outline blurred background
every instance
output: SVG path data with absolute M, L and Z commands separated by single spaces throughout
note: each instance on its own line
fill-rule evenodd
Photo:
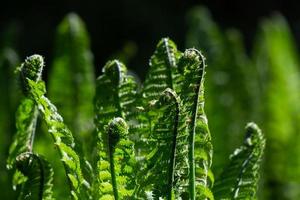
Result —
M 257 29 L 258 23 L 262 17 L 269 16 L 272 12 L 277 11 L 281 12 L 287 19 L 297 40 L 300 41 L 300 15 L 299 10 L 300 2 L 296 0 L 259 0 L 249 1 L 227 0 L 191 0 L 187 1 L 181 0 L 153 0 L 149 1 L 131 0 L 109 1 L 92 1 L 68 0 L 54 1 L 50 0 L 34 1 L 5 1 L 1 2 L 0 13 L 0 33 L 13 22 L 16 26 L 17 32 L 17 37 L 16 44 L 18 51 L 22 58 L 33 53 L 40 53 L 46 57 L 46 62 L 50 62 L 53 56 L 55 29 L 58 24 L 67 13 L 72 12 L 78 13 L 86 24 L 91 40 L 91 46 L 95 59 L 95 65 L 98 71 L 104 65 L 108 57 L 114 54 L 127 44 L 133 41 L 136 48 L 136 52 L 130 61 L 130 68 L 133 69 L 143 76 L 145 73 L 144 67 L 148 62 L 149 55 L 151 55 L 155 46 L 152 44 L 163 37 L 168 36 L 174 40 L 181 49 L 185 46 L 185 33 L 187 32 L 186 17 L 187 11 L 196 5 L 204 5 L 211 11 L 213 18 L 221 28 L 236 27 L 243 33 L 247 48 L 251 48 L 253 39 Z
M 178 49 L 182 51 L 186 48 L 195 47 L 201 50 L 206 57 L 208 66 L 205 87 L 206 111 L 213 140 L 214 152 L 212 169 L 216 178 L 227 163 L 229 155 L 241 144 L 244 136 L 244 127 L 248 121 L 256 121 L 266 135 L 267 143 L 262 169 L 259 193 L 259 199 L 282 200 L 300 200 L 300 66 L 298 49 L 300 44 L 300 1 L 277 0 L 233 1 L 219 0 L 187 1 L 179 0 L 165 1 L 161 0 L 143 1 L 139 0 L 107 1 L 49 1 L 43 0 L 39 1 L 1 1 L 0 12 L 0 165 L 0 188 L 5 187 L 4 199 L 14 199 L 16 194 L 12 191 L 11 180 L 12 172 L 8 173 L 5 167 L 9 145 L 15 132 L 15 112 L 21 96 L 18 92 L 13 72 L 16 66 L 27 56 L 37 53 L 45 56 L 46 64 L 44 78 L 49 86 L 49 97 L 61 112 L 67 124 L 73 132 L 78 131 L 72 126 L 76 113 L 69 112 L 72 108 L 72 98 L 64 97 L 61 88 L 77 93 L 68 80 L 62 80 L 66 75 L 59 76 L 59 72 L 54 69 L 64 68 L 66 74 L 80 68 L 89 92 L 94 90 L 94 78 L 101 74 L 101 69 L 108 59 L 118 58 L 126 64 L 128 69 L 135 73 L 143 80 L 148 69 L 149 58 L 153 53 L 158 42 L 163 37 L 170 37 L 177 45 Z M 38 134 L 35 149 L 50 160 L 56 170 L 61 165 L 55 158 L 56 154 L 48 151 L 52 144 L 50 137 Z M 91 123 L 93 118 L 93 108 L 90 102 L 87 114 L 80 122 L 85 128 L 85 122 Z M 55 183 L 55 197 L 64 197 L 64 193 L 58 189 L 66 183 L 63 181 Z M 87 103 L 92 101 L 94 93 L 90 92 Z M 79 34 L 70 34 L 73 25 Z M 78 61 L 76 67 L 71 64 L 73 60 Z M 71 12 L 76 13 L 80 18 L 75 15 L 66 15 Z M 55 173 L 63 176 L 63 171 Z M 75 53 L 71 49 L 79 49 Z M 86 54 L 94 56 L 82 56 Z

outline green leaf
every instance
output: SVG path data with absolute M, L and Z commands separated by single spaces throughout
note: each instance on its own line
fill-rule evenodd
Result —
M 186 156 L 184 153 L 188 152 L 188 167 L 185 166 L 184 158 L 178 162 L 177 170 L 183 174 L 178 177 L 179 188 L 177 192 L 180 194 L 186 195 L 187 192 L 190 199 L 201 199 L 209 198 L 201 194 L 197 194 L 196 190 L 208 190 L 211 184 L 208 181 L 208 174 L 210 169 L 212 156 L 212 148 L 210 134 L 207 123 L 207 120 L 204 111 L 204 86 L 203 88 L 205 69 L 205 58 L 197 49 L 187 49 L 179 60 L 178 69 L 181 74 L 181 76 L 176 83 L 176 88 L 182 101 L 182 113 L 180 126 L 182 131 L 179 132 L 180 143 L 178 151 L 180 155 L 179 158 Z M 188 191 L 180 191 L 186 186 L 186 178 L 182 178 L 188 174 Z M 181 170 L 185 168 L 188 170 Z
M 136 162 L 134 155 L 133 142 L 128 139 L 128 126 L 125 121 L 121 118 L 117 117 L 110 121 L 106 129 L 106 136 L 107 140 L 103 142 L 106 143 L 105 148 L 100 149 L 100 159 L 98 163 L 98 178 L 99 186 L 98 190 L 99 194 L 99 199 L 129 199 L 133 194 L 133 190 L 136 184 L 135 181 L 135 171 L 134 167 Z
M 146 198 L 147 194 L 150 192 L 153 198 L 158 199 L 159 197 L 163 198 L 172 199 L 174 195 L 174 182 L 176 147 L 179 117 L 180 110 L 179 106 L 180 100 L 175 92 L 168 88 L 162 94 L 158 101 L 155 102 L 150 110 L 157 119 L 149 139 L 147 141 L 152 150 L 147 157 L 146 166 L 140 173 L 137 179 L 138 183 L 137 191 L 139 194 L 137 196 Z
M 27 178 L 25 182 L 22 186 L 22 189 L 18 199 L 23 200 L 27 199 L 34 200 L 50 200 L 55 199 L 52 197 L 53 177 L 53 170 L 49 163 L 42 157 L 32 153 L 28 152 L 19 155 L 16 159 L 16 165 L 18 170 Z
M 108 153 L 110 148 L 108 141 L 109 135 L 105 127 L 116 117 L 121 117 L 128 120 L 133 119 L 131 115 L 133 111 L 136 98 L 137 89 L 137 85 L 133 77 L 127 74 L 127 70 L 125 66 L 117 60 L 107 62 L 103 69 L 103 74 L 97 80 L 97 85 L 95 101 L 95 111 L 96 113 L 95 122 L 99 139 L 97 147 L 98 151 L 97 178 L 98 178 L 95 191 L 100 191 L 100 197 L 103 198 L 113 197 L 113 186 L 111 180 L 111 166 L 112 162 Z M 113 163 L 120 171 L 116 171 L 116 183 L 121 182 L 119 185 L 122 191 L 120 195 L 114 194 L 121 198 L 123 196 L 129 196 L 133 193 L 132 188 L 136 185 L 133 183 L 134 179 L 134 170 L 133 172 L 134 158 L 133 144 L 129 139 L 128 132 L 126 137 L 120 140 L 115 148 L 116 155 L 113 155 L 115 159 L 120 159 Z M 124 163 L 120 163 L 120 160 L 124 160 Z M 127 179 L 127 183 L 122 183 Z M 134 121 L 129 123 L 135 123 Z
M 11 145 L 9 151 L 9 155 L 7 161 L 7 166 L 10 170 L 13 166 L 15 162 L 16 157 L 20 154 L 26 152 L 32 152 L 34 138 L 38 113 L 37 107 L 35 105 L 34 101 L 28 98 L 24 98 L 21 102 L 17 111 L 16 116 L 16 129 L 17 131 L 12 144 Z
M 10 169 L 14 168 L 15 166 L 16 157 L 22 153 L 27 152 L 32 152 L 36 126 L 38 114 L 37 108 L 33 101 L 29 97 L 25 96 L 22 100 L 17 110 L 16 117 L 16 133 L 14 136 L 13 141 L 9 149 L 9 155 L 7 159 L 7 168 Z M 37 64 L 42 68 L 37 72 L 36 77 L 32 75 L 31 71 L 24 71 L 20 76 L 21 81 L 24 80 L 23 77 L 25 74 L 29 76 L 34 80 L 37 81 L 41 79 L 41 73 L 43 66 L 43 62 L 35 54 L 34 56 L 28 57 L 25 61 L 21 66 L 21 68 L 27 67 L 32 64 L 32 68 L 33 70 L 38 68 Z M 20 173 L 15 172 L 15 180 L 13 184 L 14 189 L 18 185 L 22 183 L 22 181 L 18 181 L 17 178 L 23 179 L 18 175 Z M 34 62 L 37 58 L 38 62 Z
M 83 198 L 87 198 L 86 196 L 89 190 L 89 184 L 83 177 L 80 165 L 80 159 L 76 151 L 76 145 L 73 136 L 71 132 L 64 123 L 62 118 L 58 113 L 56 108 L 45 95 L 46 89 L 44 83 L 35 77 L 41 74 L 42 67 L 44 62 L 42 57 L 38 55 L 33 55 L 35 56 L 31 56 L 29 61 L 24 63 L 21 67 L 21 74 L 23 78 L 24 87 L 29 96 L 34 100 L 45 122 L 59 152 L 62 161 L 64 165 L 67 177 L 68 178 L 72 196 L 73 199 Z
M 66 123 L 69 127 L 76 137 L 87 139 L 90 136 L 93 129 L 93 101 L 95 86 L 95 82 L 93 61 L 93 57 L 90 48 L 89 36 L 84 23 L 76 13 L 69 13 L 59 25 L 57 31 L 56 36 L 55 55 L 49 77 L 49 96 L 60 111 Z
M 236 149 L 230 157 L 230 163 L 224 170 L 219 178 L 216 182 L 213 189 L 214 193 L 216 199 L 231 199 L 250 199 L 256 199 L 256 193 L 258 182 L 259 174 L 259 170 L 265 145 L 265 139 L 257 125 L 253 123 L 249 123 L 246 127 L 246 134 L 245 138 L 244 143 L 240 148 Z
M 138 126 L 133 126 L 129 124 L 131 128 L 131 133 L 135 134 L 135 145 L 138 150 L 139 157 L 143 157 L 152 150 L 148 148 L 147 141 L 150 136 L 151 130 L 153 129 L 156 122 L 157 118 L 151 116 L 151 113 L 148 112 L 148 106 L 151 101 L 155 101 L 159 99 L 161 95 L 167 88 L 174 89 L 175 81 L 178 75 L 177 68 L 178 60 L 182 53 L 178 51 L 176 46 L 174 42 L 168 38 L 164 38 L 159 41 L 156 47 L 156 49 L 149 62 L 150 67 L 145 80 L 138 99 L 136 103 L 137 109 L 135 111 L 134 119 L 137 121 Z
M 153 55 L 150 60 L 150 67 L 146 77 L 142 91 L 143 100 L 148 104 L 151 100 L 157 100 L 165 89 L 169 88 L 173 89 L 174 69 L 176 69 L 178 61 L 178 58 L 180 54 L 177 50 L 176 46 L 174 42 L 167 38 L 162 38 L 159 42 Z

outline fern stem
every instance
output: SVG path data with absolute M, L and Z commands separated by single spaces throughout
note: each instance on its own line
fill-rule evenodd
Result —
M 168 200 L 172 200 L 173 185 L 174 181 L 175 162 L 175 160 L 176 154 L 175 156 L 176 151 L 177 139 L 178 131 L 179 113 L 180 113 L 179 108 L 179 104 L 177 100 L 176 102 L 176 112 L 174 128 L 173 135 L 173 140 L 171 154 L 169 170 L 169 179 L 168 184 L 169 188 L 167 192 L 167 198 Z M 168 92 L 175 98 L 176 100 L 176 98 L 172 92 Z
M 169 66 L 167 68 L 167 73 L 168 75 L 167 80 L 168 84 L 171 89 L 175 89 L 173 87 L 173 85 L 172 71 L 171 68 L 172 68 L 174 64 L 173 62 L 173 58 L 171 54 L 171 52 L 169 47 L 170 43 L 169 45 L 169 40 L 168 38 L 164 38 L 164 40 L 163 38 L 164 44 L 166 48 L 167 57 L 169 64 Z
M 35 137 L 36 127 L 38 115 L 38 110 L 36 106 L 34 108 L 33 115 L 31 123 L 30 123 L 32 127 L 29 141 L 28 142 L 28 148 L 29 152 L 31 152 L 32 154 L 33 148 L 34 139 Z
M 195 181 L 196 183 L 195 176 L 195 150 L 194 152 L 195 146 L 195 140 L 196 122 L 198 114 L 198 111 L 199 97 L 201 93 L 201 83 L 203 80 L 204 72 L 203 74 L 205 64 L 204 63 L 204 59 L 201 53 L 197 51 L 193 50 L 188 54 L 193 55 L 192 53 L 199 53 L 200 57 L 201 57 L 201 61 L 198 65 L 202 65 L 203 69 L 200 70 L 200 78 L 197 83 L 194 92 L 196 94 L 194 97 L 192 110 L 194 111 L 191 117 L 191 123 L 190 127 L 191 127 L 189 135 L 189 164 L 190 168 L 189 175 L 189 188 L 190 198 L 191 200 L 195 200 L 196 193 L 195 188 Z
M 113 145 L 111 145 L 110 137 L 111 138 L 110 136 L 109 139 L 109 153 L 110 167 L 111 177 L 113 189 L 114 196 L 115 200 L 118 200 L 119 198 L 118 194 L 118 190 L 116 178 L 115 169 L 114 161 L 114 157 L 113 152 L 114 154 L 114 149 Z

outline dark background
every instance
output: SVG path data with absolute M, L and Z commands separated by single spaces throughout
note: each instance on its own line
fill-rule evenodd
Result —
M 37 53 L 44 55 L 48 64 L 51 63 L 53 52 L 55 29 L 58 24 L 66 14 L 72 11 L 77 13 L 82 17 L 85 22 L 90 35 L 92 48 L 95 58 L 95 63 L 98 75 L 101 68 L 109 57 L 121 48 L 129 41 L 134 41 L 138 48 L 137 53 L 130 63 L 128 67 L 135 70 L 143 76 L 145 70 L 149 59 L 154 49 L 156 44 L 161 37 L 168 36 L 175 41 L 180 49 L 184 49 L 184 42 L 186 29 L 185 20 L 185 15 L 188 10 L 196 5 L 204 5 L 210 9 L 214 18 L 222 28 L 235 27 L 241 30 L 244 35 L 247 48 L 249 50 L 259 22 L 264 16 L 268 16 L 275 11 L 280 11 L 287 19 L 299 44 L 300 38 L 300 1 L 295 0 L 293 1 L 284 0 L 280 1 L 268 0 L 245 1 L 239 0 L 234 1 L 218 0 L 189 1 L 187 0 L 153 0 L 149 1 L 141 0 L 104 1 L 100 0 L 96 1 L 80 1 L 76 0 L 56 1 L 51 0 L 29 1 L 13 1 L 1 0 L 0 9 L 0 34 L 12 22 L 14 22 L 18 30 L 16 47 L 22 59 L 30 54 Z

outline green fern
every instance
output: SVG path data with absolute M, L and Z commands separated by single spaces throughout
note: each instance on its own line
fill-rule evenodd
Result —
M 9 155 L 7 159 L 7 168 L 10 169 L 15 168 L 16 157 L 25 152 L 32 152 L 33 148 L 33 144 L 35 133 L 36 125 L 38 114 L 37 108 L 33 100 L 26 96 L 28 90 L 24 89 L 25 96 L 21 102 L 18 108 L 16 118 L 16 133 L 14 137 L 13 142 L 9 149 Z M 26 68 L 31 67 L 32 71 L 26 70 L 20 75 L 20 80 L 23 84 L 23 75 L 31 77 L 33 80 L 38 81 L 41 79 L 41 70 L 38 62 L 33 62 L 29 56 L 21 66 L 21 68 Z M 14 175 L 13 187 L 15 188 L 19 185 L 23 183 L 24 178 L 17 170 Z M 40 64 L 43 66 L 43 63 Z
M 251 64 L 250 60 L 246 55 L 241 36 L 237 30 L 227 30 L 223 32 L 214 21 L 209 11 L 203 7 L 195 7 L 188 13 L 187 17 L 188 31 L 186 39 L 186 47 L 195 47 L 201 49 L 206 53 L 208 68 L 207 80 L 205 84 L 206 91 L 206 111 L 207 115 L 210 120 L 210 128 L 213 138 L 212 142 L 214 146 L 213 167 L 214 174 L 218 177 L 226 161 L 226 159 L 238 143 L 239 139 L 242 139 L 241 131 L 245 123 L 250 120 L 252 116 L 252 112 L 257 104 L 255 100 L 256 96 L 256 90 L 255 86 L 256 80 L 248 75 L 256 73 Z M 227 138 L 227 145 L 223 146 L 223 138 Z
M 183 77 L 178 83 L 179 95 L 182 101 L 183 109 L 182 114 L 184 122 L 185 130 L 187 134 L 188 153 L 189 167 L 189 198 L 192 199 L 202 199 L 211 198 L 208 191 L 210 186 L 208 182 L 208 173 L 210 169 L 212 156 L 212 146 L 210 142 L 210 135 L 204 110 L 204 88 L 203 88 L 205 69 L 205 58 L 200 52 L 195 49 L 188 49 L 180 59 L 178 66 L 180 72 Z M 199 194 L 197 196 L 197 192 L 201 192 L 203 196 Z
M 103 69 L 104 74 L 97 79 L 97 83 L 95 103 L 95 111 L 96 113 L 95 122 L 99 139 L 98 144 L 98 162 L 97 167 L 98 171 L 96 175 L 97 179 L 97 186 L 95 189 L 97 195 L 102 199 L 115 197 L 116 198 L 129 196 L 133 192 L 132 188 L 134 187 L 134 178 L 133 174 L 134 156 L 133 143 L 127 138 L 129 137 L 127 133 L 119 133 L 123 137 L 118 141 L 118 145 L 112 146 L 109 141 L 110 131 L 105 128 L 109 123 L 112 125 L 118 122 L 118 118 L 114 119 L 116 117 L 121 117 L 125 119 L 129 118 L 136 96 L 137 86 L 132 76 L 126 75 L 127 71 L 125 66 L 117 60 L 113 60 L 108 62 Z M 126 194 L 120 194 L 114 190 L 118 182 L 118 186 Z M 114 151 L 117 155 L 110 155 L 110 151 Z M 118 172 L 112 173 L 116 166 Z M 112 176 L 114 176 L 115 181 L 112 181 Z M 127 179 L 127 183 L 123 182 Z M 96 191 L 100 191 L 99 195 Z M 126 170 L 132 171 L 131 173 L 127 171 Z M 123 163 L 119 161 L 124 161 Z M 106 175 L 102 177 L 105 173 Z
M 214 186 L 214 194 L 216 199 L 224 200 L 237 199 L 246 200 L 256 199 L 256 192 L 258 184 L 259 173 L 260 163 L 262 159 L 263 152 L 265 145 L 265 140 L 260 130 L 255 123 L 249 123 L 246 127 L 246 134 L 245 138 L 244 143 L 240 148 L 236 149 L 230 157 L 230 164 L 224 170 L 216 182 Z
M 18 199 L 23 200 L 29 199 L 32 200 L 53 200 L 52 194 L 52 190 L 53 184 L 52 185 L 53 177 L 53 170 L 49 163 L 44 159 L 38 155 L 27 152 L 19 155 L 16 159 L 16 166 L 19 171 L 26 177 L 26 181 L 22 186 L 22 190 L 20 194 Z
M 134 199 L 160 199 L 173 200 L 177 199 L 202 200 L 213 200 L 215 194 L 211 191 L 214 181 L 214 177 L 211 171 L 212 159 L 212 148 L 211 139 L 208 123 L 204 109 L 204 78 L 206 65 L 204 56 L 197 49 L 188 49 L 183 53 L 177 50 L 175 45 L 169 38 L 163 38 L 158 44 L 153 56 L 150 60 L 150 68 L 144 84 L 139 88 L 133 76 L 129 75 L 124 64 L 117 60 L 108 61 L 103 69 L 103 73 L 97 80 L 94 102 L 95 117 L 94 122 L 96 127 L 93 150 L 94 167 L 87 171 L 83 170 L 87 163 L 85 151 L 81 150 L 80 143 L 74 137 L 65 124 L 57 109 L 45 95 L 46 91 L 45 85 L 41 78 L 42 69 L 44 64 L 43 58 L 37 54 L 26 59 L 20 68 L 21 81 L 26 99 L 20 106 L 17 124 L 18 131 L 16 137 L 17 144 L 13 144 L 11 158 L 11 167 L 15 164 L 20 171 L 17 177 L 22 185 L 20 199 L 25 199 L 30 196 L 35 199 L 52 199 L 52 183 L 53 171 L 47 161 L 32 152 L 33 137 L 35 132 L 32 118 L 36 120 L 38 111 L 53 139 L 64 167 L 69 184 L 72 199 L 99 199 L 103 200 Z M 216 183 L 216 199 L 222 198 L 232 192 L 239 197 L 246 199 L 252 198 L 256 190 L 258 168 L 262 153 L 264 141 L 260 132 L 256 126 L 248 125 L 249 132 L 245 143 L 233 157 L 229 169 L 233 171 L 234 177 L 226 178 L 227 174 L 220 176 L 225 178 Z M 228 192 L 223 191 L 224 186 L 229 187 Z M 237 170 L 241 174 L 234 174 Z M 93 179 L 86 179 L 87 175 Z
M 138 177 L 138 186 L 136 189 L 139 196 L 145 197 L 151 195 L 154 199 L 166 197 L 166 199 L 174 199 L 175 180 L 175 166 L 176 156 L 178 127 L 180 110 L 179 105 L 180 100 L 179 99 L 175 92 L 170 89 L 166 89 L 162 94 L 158 101 L 157 101 L 151 105 L 151 111 L 157 119 L 157 122 L 151 132 L 150 138 L 147 141 L 152 150 L 146 157 L 146 167 L 141 172 Z M 160 173 L 160 177 L 156 175 Z
M 55 106 L 50 102 L 48 98 L 44 96 L 46 91 L 45 89 L 44 82 L 35 79 L 36 76 L 40 75 L 44 64 L 43 58 L 38 55 L 33 55 L 27 59 L 27 64 L 21 66 L 21 72 L 23 79 L 24 87 L 30 96 L 35 102 L 41 114 L 43 119 L 48 127 L 48 131 L 52 136 L 60 154 L 60 156 L 65 168 L 67 177 L 70 185 L 71 193 L 73 199 L 83 198 L 88 191 L 89 185 L 82 175 L 80 164 L 80 160 L 75 150 L 76 146 L 74 139 L 70 131 L 63 122 L 62 117 L 58 114 Z
M 49 96 L 61 112 L 65 122 L 76 137 L 80 138 L 88 139 L 93 129 L 92 119 L 93 117 L 93 106 L 92 104 L 94 95 L 95 81 L 94 74 L 93 57 L 90 51 L 90 45 L 87 31 L 83 22 L 78 15 L 72 13 L 67 15 L 59 25 L 57 31 L 56 38 L 55 55 L 49 77 Z M 64 90 L 61 90 L 61 86 L 64 86 Z

